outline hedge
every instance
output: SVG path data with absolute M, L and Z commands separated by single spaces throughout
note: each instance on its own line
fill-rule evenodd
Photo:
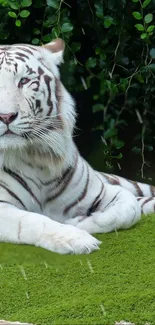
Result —
M 26 42 L 38 45 L 48 42 L 57 37 L 62 37 L 66 41 L 65 62 L 62 68 L 62 78 L 68 90 L 78 94 L 82 92 L 89 102 L 88 112 L 93 115 L 93 123 L 92 128 L 102 136 L 103 153 L 105 161 L 111 164 L 113 159 L 118 160 L 122 158 L 122 151 L 125 146 L 123 130 L 127 130 L 134 138 L 132 150 L 136 153 L 141 155 L 141 177 L 144 173 L 145 155 L 153 150 L 155 135 L 155 114 L 154 109 L 155 99 L 155 60 L 155 21 L 154 16 L 155 0 L 72 0 L 33 0 L 0 0 L 0 42 L 4 44 L 11 43 Z

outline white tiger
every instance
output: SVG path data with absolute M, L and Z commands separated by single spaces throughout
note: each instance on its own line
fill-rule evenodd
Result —
M 130 227 L 140 220 L 141 212 L 149 213 L 155 211 L 155 187 L 130 181 L 119 177 L 98 172 L 92 169 L 89 165 L 80 155 L 73 141 L 72 135 L 75 122 L 75 113 L 74 102 L 70 95 L 60 81 L 58 66 L 62 61 L 64 46 L 63 40 L 57 39 L 43 47 L 21 44 L 0 46 L 0 177 L 0 241 L 18 243 L 29 244 L 42 247 L 51 251 L 63 254 L 76 254 L 89 253 L 95 250 L 99 249 L 100 241 L 93 237 L 91 233 L 105 233 L 120 229 L 125 229 Z M 138 201 L 134 195 L 139 195 Z

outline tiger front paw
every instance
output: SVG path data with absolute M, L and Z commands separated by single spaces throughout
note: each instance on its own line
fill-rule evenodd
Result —
M 85 231 L 78 229 L 71 225 L 61 225 L 60 229 L 55 234 L 52 229 L 52 231 L 46 231 L 42 236 L 36 246 L 39 246 L 51 251 L 61 254 L 88 254 L 99 249 L 99 245 L 102 243 Z

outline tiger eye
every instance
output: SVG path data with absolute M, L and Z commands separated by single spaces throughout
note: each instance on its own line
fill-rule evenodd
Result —
M 20 88 L 24 85 L 28 83 L 30 80 L 30 79 L 25 77 L 24 79 L 24 77 L 20 79 L 22 80 L 19 81 L 18 87 Z

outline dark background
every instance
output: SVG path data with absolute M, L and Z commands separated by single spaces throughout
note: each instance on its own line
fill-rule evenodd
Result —
M 61 68 L 61 74 L 63 82 L 76 100 L 78 116 L 77 127 L 75 131 L 75 140 L 83 156 L 87 158 L 95 168 L 117 173 L 132 178 L 151 180 L 154 176 L 155 113 L 154 107 L 155 103 L 155 22 L 155 0 L 107 0 L 103 1 L 97 0 L 76 0 L 63 2 L 59 0 L 38 0 L 33 1 L 29 0 L 6 1 L 0 0 L 0 40 L 1 44 L 24 42 L 40 45 L 48 42 L 57 37 L 62 37 L 66 41 L 65 62 Z

